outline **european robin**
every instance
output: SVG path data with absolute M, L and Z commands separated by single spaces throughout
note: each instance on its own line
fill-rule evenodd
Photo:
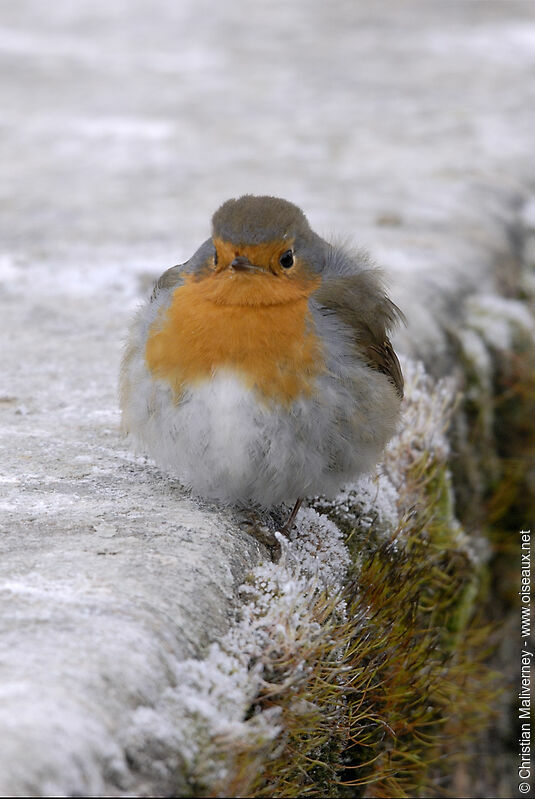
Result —
M 384 293 L 379 274 L 364 255 L 329 243 L 313 232 L 303 212 L 291 202 L 273 197 L 248 195 L 226 201 L 212 217 L 212 234 L 186 263 L 167 270 L 158 280 L 149 301 L 140 310 L 132 325 L 121 371 L 121 402 L 124 426 L 160 466 L 175 474 L 194 494 L 236 505 L 252 504 L 267 508 L 313 494 L 334 495 L 344 484 L 372 468 L 395 430 L 403 391 L 402 372 L 388 335 L 402 314 Z

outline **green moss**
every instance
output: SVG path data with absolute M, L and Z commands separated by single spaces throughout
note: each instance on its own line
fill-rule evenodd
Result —
M 457 513 L 468 530 L 483 530 L 495 553 L 491 567 L 497 591 L 506 612 L 516 597 L 512 587 L 516 577 L 516 541 L 519 529 L 531 525 L 535 508 L 535 423 L 532 410 L 535 405 L 535 349 L 532 333 L 516 325 L 511 334 L 512 348 L 501 350 L 488 346 L 490 373 L 487 380 L 483 380 L 474 365 L 460 346 L 458 352 L 465 379 L 462 404 L 456 421 L 458 434 L 455 442 L 458 456 L 452 464 Z M 467 442 L 464 446 L 458 441 L 461 437 Z
M 473 561 L 458 545 L 458 526 L 453 516 L 449 478 L 444 465 L 429 466 L 429 475 L 424 477 L 417 464 L 415 468 L 422 491 L 422 501 L 417 512 L 410 518 L 410 530 L 399 530 L 405 537 L 405 547 L 396 549 L 392 544 L 383 545 L 364 559 L 358 579 L 358 597 L 353 600 L 352 611 L 355 619 L 363 607 L 368 608 L 349 655 L 352 671 L 367 674 L 367 687 L 357 686 L 350 699 L 359 709 L 360 717 L 351 732 L 351 743 L 346 753 L 351 759 L 340 780 L 349 788 L 368 796 L 428 796 L 434 794 L 438 771 L 449 772 L 464 742 L 472 738 L 490 721 L 495 679 L 481 661 L 489 649 L 484 643 L 489 631 L 481 629 L 475 613 L 480 585 L 478 570 Z
M 347 738 L 347 724 L 343 691 L 345 667 L 341 653 L 349 638 L 350 627 L 340 614 L 340 597 L 329 597 L 324 594 L 316 597 L 311 608 L 312 615 L 318 624 L 318 634 L 312 639 L 303 639 L 301 647 L 270 653 L 270 668 L 263 673 L 262 686 L 247 715 L 252 719 L 260 713 L 274 713 L 281 731 L 275 742 L 265 747 L 257 748 L 250 741 L 241 746 L 234 746 L 230 773 L 215 791 L 215 796 L 269 796 L 296 797 L 304 795 L 317 796 L 337 796 L 337 770 Z

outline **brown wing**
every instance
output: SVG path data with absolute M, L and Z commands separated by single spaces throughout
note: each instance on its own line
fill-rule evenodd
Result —
M 399 321 L 405 321 L 402 311 L 386 296 L 377 270 L 371 269 L 354 275 L 324 280 L 321 286 L 315 294 L 315 299 L 325 308 L 336 314 L 354 333 L 355 345 L 361 357 L 365 358 L 369 365 L 389 377 L 400 397 L 403 397 L 404 381 L 399 361 L 393 349 L 388 333 Z
M 378 346 L 374 344 L 370 344 L 366 350 L 366 355 L 370 364 L 388 376 L 393 382 L 400 398 L 403 398 L 404 392 L 404 380 L 400 364 L 396 354 L 389 339 L 385 338 L 382 345 Z

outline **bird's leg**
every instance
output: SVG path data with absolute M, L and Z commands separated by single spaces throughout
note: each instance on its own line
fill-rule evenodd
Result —
M 302 504 L 303 500 L 302 498 L 298 498 L 294 506 L 288 519 L 285 524 L 281 530 L 282 534 L 287 535 L 291 530 L 297 514 Z
M 280 545 L 275 536 L 274 529 L 270 529 L 270 525 L 265 523 L 265 519 L 262 518 L 262 515 L 257 508 L 252 507 L 248 509 L 244 508 L 239 509 L 237 513 L 238 521 L 240 528 L 255 538 L 260 543 L 269 548 L 271 552 L 280 550 Z

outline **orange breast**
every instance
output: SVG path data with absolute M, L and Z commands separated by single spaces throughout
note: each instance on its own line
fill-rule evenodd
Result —
M 176 289 L 170 305 L 155 322 L 149 334 L 146 347 L 146 362 L 152 374 L 169 382 L 178 400 L 186 386 L 194 385 L 209 379 L 218 369 L 228 369 L 241 376 L 246 385 L 257 390 L 263 398 L 287 405 L 299 396 L 311 394 L 313 379 L 325 368 L 321 344 L 316 334 L 308 306 L 308 298 L 318 284 L 317 279 L 303 284 L 292 282 L 284 295 L 284 301 L 278 301 L 280 290 L 275 277 L 271 279 L 262 275 L 239 275 L 239 282 L 231 284 L 226 276 L 213 275 L 202 280 L 187 275 L 184 285 Z M 238 296 L 240 304 L 233 304 Z

